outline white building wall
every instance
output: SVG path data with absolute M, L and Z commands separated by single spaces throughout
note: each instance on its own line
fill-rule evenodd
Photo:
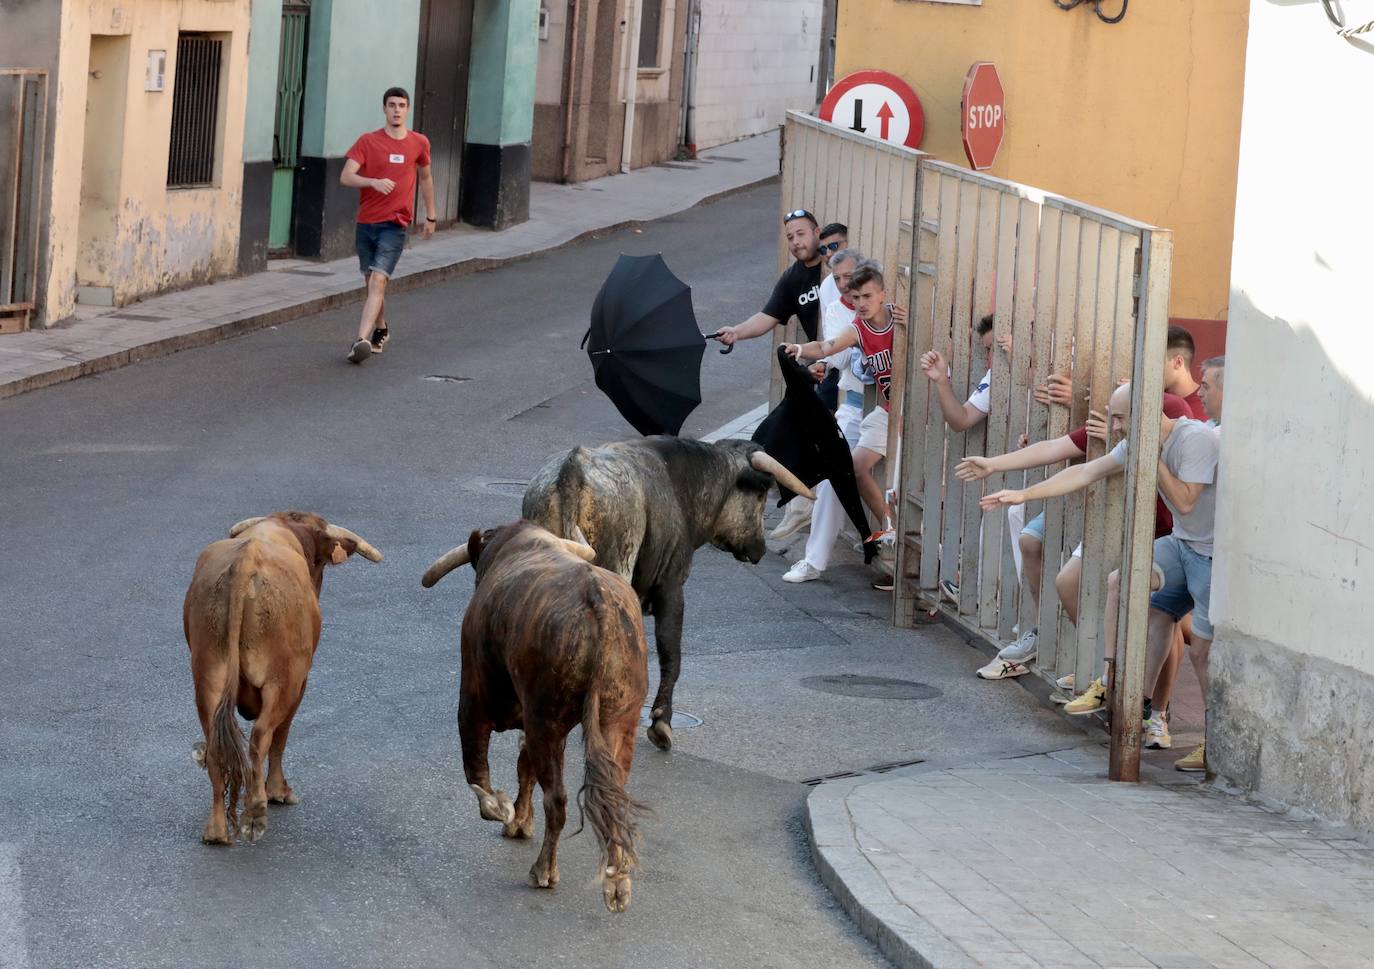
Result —
M 781 125 L 788 109 L 812 110 L 816 103 L 816 72 L 820 54 L 823 0 L 701 0 L 701 22 L 693 103 L 694 141 L 699 149 L 730 142 Z
M 1209 764 L 1220 774 L 1265 795 L 1374 830 L 1374 415 L 1374 195 L 1366 185 L 1374 141 L 1366 94 L 1374 89 L 1374 31 L 1355 41 L 1339 39 L 1318 4 L 1295 5 L 1253 0 L 1250 15 L 1232 266 L 1217 538 L 1211 609 L 1215 625 L 1208 748 Z M 1352 26 L 1374 20 L 1374 0 L 1351 0 L 1341 5 Z

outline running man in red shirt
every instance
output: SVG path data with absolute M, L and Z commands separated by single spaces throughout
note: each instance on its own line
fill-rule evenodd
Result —
M 384 312 L 385 289 L 405 246 L 407 229 L 414 217 L 413 208 L 417 176 L 428 216 L 421 234 L 426 240 L 433 235 L 436 225 L 429 139 L 406 128 L 410 98 L 405 88 L 395 87 L 386 90 L 383 99 L 385 127 L 362 135 L 348 151 L 340 180 L 342 186 L 361 189 L 355 238 L 361 271 L 367 283 L 368 292 L 356 338 L 346 359 L 357 365 L 374 353 L 381 353 L 390 334 Z

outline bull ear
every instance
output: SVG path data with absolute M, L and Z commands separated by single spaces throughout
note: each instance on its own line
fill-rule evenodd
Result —
M 340 542 L 334 542 L 330 557 L 332 564 L 337 565 L 344 563 L 350 553 Z
M 469 561 L 473 568 L 476 568 L 485 543 L 483 534 L 480 530 L 474 529 L 471 533 L 468 541 Z
M 771 475 L 757 470 L 752 467 L 746 467 L 737 474 L 736 484 L 740 489 L 751 492 L 766 494 L 775 482 Z

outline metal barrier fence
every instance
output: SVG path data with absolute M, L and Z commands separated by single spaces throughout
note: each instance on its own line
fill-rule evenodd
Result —
M 1039 626 L 1038 673 L 1050 679 L 1071 671 L 1084 686 L 1100 672 L 1103 653 L 1103 610 L 1109 571 L 1121 567 L 1121 584 L 1111 777 L 1138 777 L 1140 718 L 1120 711 L 1140 709 L 1154 522 L 1155 478 L 1172 234 L 1094 207 L 877 142 L 792 112 L 785 126 L 782 206 L 808 206 L 823 219 L 846 222 L 852 245 L 882 261 L 898 284 L 893 298 L 909 306 L 910 324 L 896 335 L 890 453 L 898 458 L 895 623 L 909 627 L 921 611 L 941 610 L 994 644 L 1011 638 L 1013 627 Z M 982 514 L 977 501 L 985 489 L 1029 486 L 1061 467 L 995 476 L 969 486 L 955 476 L 955 467 L 966 455 L 996 455 L 1015 449 L 1023 432 L 1032 442 L 1060 437 L 1086 420 L 1090 409 L 1105 414 L 1111 391 L 1128 376 L 1133 382 L 1127 473 L 1095 484 L 1084 493 L 1045 502 L 1044 564 L 1038 615 L 1016 574 L 1004 512 Z M 949 432 L 930 382 L 917 363 L 925 350 L 938 348 L 950 365 L 952 389 L 961 401 L 987 369 L 973 325 L 991 312 L 997 341 L 1009 341 L 1010 353 L 993 350 L 990 411 L 986 421 L 965 432 Z M 1064 616 L 1055 587 L 1056 572 L 1081 541 L 1084 555 L 1076 627 Z M 1072 379 L 1072 407 L 1038 404 L 1031 391 L 1053 373 Z M 940 581 L 958 584 L 957 604 L 940 602 Z M 1087 460 L 1105 454 L 1105 445 L 1090 438 Z
M 47 113 L 47 71 L 0 69 L 0 332 L 27 328 L 29 316 L 35 308 L 38 268 L 38 251 Z

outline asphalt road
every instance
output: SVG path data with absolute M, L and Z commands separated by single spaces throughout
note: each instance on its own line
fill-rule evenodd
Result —
M 837 566 L 825 582 L 785 586 L 781 555 L 749 567 L 709 548 L 698 553 L 688 592 L 684 666 L 676 706 L 705 722 L 677 732 L 671 755 L 640 741 L 630 791 L 653 805 L 630 913 L 613 918 L 601 906 L 590 832 L 565 840 L 556 892 L 525 887 L 536 845 L 506 842 L 479 814 L 461 776 L 456 729 L 457 625 L 473 585 L 467 569 L 427 592 L 418 585 L 423 568 L 472 529 L 515 518 L 523 482 L 551 453 L 631 433 L 595 388 L 579 342 L 593 295 L 619 252 L 660 252 L 692 287 L 702 328 L 741 320 L 763 303 L 775 273 L 777 188 L 768 185 L 653 224 L 390 300 L 393 338 L 386 354 L 355 369 L 344 362 L 357 307 L 0 402 L 0 966 L 359 966 L 873 966 L 883 964 L 814 877 L 801 824 L 805 778 L 896 761 L 972 759 L 986 752 L 1052 749 L 1083 739 L 1012 683 L 983 684 L 970 674 L 983 659 L 943 626 L 914 633 L 890 628 L 886 602 L 857 566 Z M 322 642 L 287 752 L 286 771 L 302 803 L 273 809 L 263 842 L 214 850 L 198 843 L 211 792 L 189 753 L 199 736 L 179 608 L 197 552 L 238 519 L 292 506 L 315 511 L 362 534 L 387 555 L 379 567 L 355 558 L 325 576 Z M 704 400 L 684 432 L 703 434 L 765 400 L 768 349 L 760 341 L 703 361 Z M 938 695 L 920 700 L 856 698 L 811 690 L 802 679 L 848 672 L 920 680 Z M 515 739 L 499 737 L 492 758 L 502 786 L 513 790 Z M 580 783 L 581 757 L 570 744 L 568 786 Z

